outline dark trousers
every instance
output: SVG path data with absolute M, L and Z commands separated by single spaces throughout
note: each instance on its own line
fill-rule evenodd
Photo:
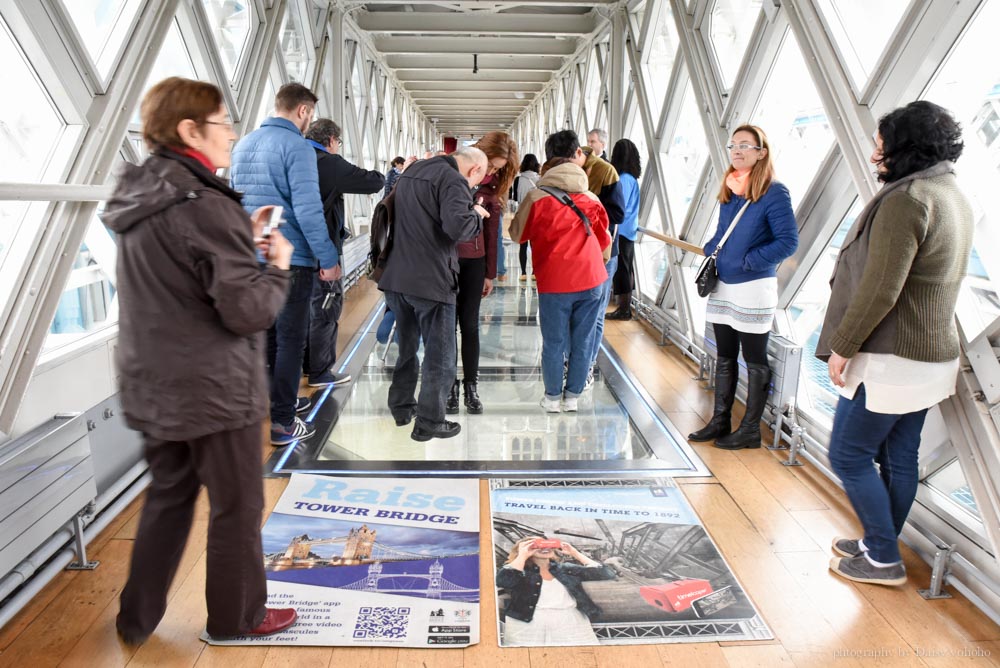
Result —
M 456 375 L 455 305 L 420 298 L 390 291 L 384 291 L 385 302 L 396 317 L 399 351 L 388 395 L 388 406 L 395 420 L 406 419 L 415 414 L 417 425 L 431 430 L 441 426 L 445 420 L 445 404 Z M 422 377 L 417 352 L 421 338 L 424 342 L 424 352 Z M 419 400 L 415 394 L 418 376 L 421 381 Z
M 618 295 L 628 294 L 634 290 L 634 250 L 635 242 L 624 237 L 619 237 L 619 249 L 618 264 L 613 279 L 613 294 Z
M 759 334 L 740 332 L 728 325 L 713 323 L 717 346 L 718 356 L 734 359 L 738 357 L 742 346 L 743 357 L 746 363 L 751 364 L 768 365 L 767 348 L 769 333 L 763 333 Z
M 480 351 L 480 334 L 479 329 L 482 292 L 485 278 L 486 264 L 485 258 L 459 258 L 458 290 L 456 304 L 457 323 L 461 333 L 461 354 L 464 379 L 470 382 L 476 382 L 478 378 Z
M 121 594 L 117 626 L 124 636 L 141 637 L 150 636 L 165 613 L 168 591 L 176 573 L 192 523 L 195 504 L 201 485 L 207 488 L 210 505 L 210 518 L 208 530 L 206 593 L 208 615 L 207 630 L 210 635 L 222 637 L 243 634 L 257 626 L 264 618 L 267 592 L 260 531 L 263 503 L 263 488 L 260 469 L 261 428 L 258 422 L 245 428 L 212 434 L 187 441 L 174 442 L 145 437 L 145 454 L 153 479 L 148 489 L 131 558 L 130 576 Z
M 894 563 L 902 560 L 897 541 L 917 492 L 919 476 L 918 452 L 927 409 L 900 415 L 875 413 L 867 410 L 865 386 L 861 384 L 852 399 L 839 397 L 829 447 L 829 457 L 832 468 L 841 480 L 847 495 L 864 529 L 864 544 L 873 560 L 883 563 Z
M 527 275 L 527 270 L 528 250 L 529 242 L 521 242 L 519 249 L 519 259 L 521 275 Z
M 339 328 L 339 320 L 343 307 L 343 286 L 340 280 L 331 282 L 320 280 L 317 273 L 315 277 L 310 309 L 311 313 L 307 348 L 305 356 L 304 369 L 310 380 L 317 380 L 331 369 L 336 362 L 337 340 Z M 323 308 L 329 294 L 330 304 Z
M 310 308 L 315 270 L 309 267 L 292 266 L 287 299 L 274 324 L 268 331 L 268 364 L 271 381 L 271 422 L 288 426 L 293 420 L 302 373 L 304 350 L 309 335 Z

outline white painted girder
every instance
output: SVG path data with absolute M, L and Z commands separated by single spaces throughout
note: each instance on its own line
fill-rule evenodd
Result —
M 505 37 L 451 37 L 435 35 L 424 37 L 373 37 L 373 44 L 378 51 L 384 54 L 468 54 L 470 70 L 472 54 L 486 54 L 505 55 L 512 54 L 546 56 L 572 56 L 577 49 L 576 39 Z
M 412 13 L 383 11 L 379 12 L 362 12 L 354 15 L 359 27 L 372 33 L 415 34 L 459 34 L 464 33 L 561 36 L 583 36 L 596 29 L 596 17 L 592 14 L 573 15 L 557 14 L 492 14 L 479 12 L 467 13 L 446 13 L 430 12 Z

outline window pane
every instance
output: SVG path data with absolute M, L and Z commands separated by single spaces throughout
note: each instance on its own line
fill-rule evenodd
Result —
M 183 40 L 178 25 L 174 20 L 166 36 L 162 47 L 150 72 L 143 90 L 143 94 L 157 83 L 169 77 L 176 76 L 194 79 L 196 76 L 194 68 Z M 140 124 L 141 99 L 137 105 L 132 120 L 132 124 Z
M 287 72 L 291 81 L 304 83 L 309 61 L 308 55 L 310 50 L 306 47 L 305 32 L 302 27 L 295 7 L 289 6 L 286 12 L 281 31 L 281 44 Z
M 831 293 L 829 282 L 838 255 L 847 233 L 862 209 L 861 201 L 857 199 L 837 230 L 824 253 L 817 259 L 808 277 L 798 292 L 789 309 L 795 340 L 803 346 L 803 360 L 800 379 L 798 400 L 801 408 L 809 410 L 810 415 L 824 422 L 831 423 L 839 395 L 829 379 L 827 364 L 815 358 L 815 350 Z
M 364 86 L 362 82 L 361 68 L 362 68 L 361 62 L 363 62 L 359 47 L 358 54 L 358 61 L 352 70 L 352 93 L 355 103 L 355 107 L 357 114 L 359 128 L 362 121 L 362 114 L 364 102 Z
M 81 37 L 84 45 L 97 66 L 101 75 L 106 77 L 110 73 L 111 67 L 121 48 L 125 38 L 129 33 L 133 20 L 142 4 L 141 0 L 63 0 L 63 4 Z
M 922 97 L 946 106 L 962 125 L 965 148 L 958 162 L 958 180 L 964 192 L 972 201 L 976 222 L 974 249 L 957 307 L 959 322 L 967 339 L 973 339 L 1000 316 L 1000 299 L 996 294 L 1000 275 L 1000 204 L 992 194 L 996 189 L 1000 167 L 1000 144 L 997 140 L 997 126 L 1000 121 L 1000 63 L 997 59 L 983 58 L 981 54 L 992 52 L 996 26 L 1000 23 L 1000 0 L 988 0 Z
M 637 269 L 637 279 L 641 293 L 650 300 L 655 300 L 660 286 L 667 275 L 668 263 L 668 257 L 665 243 L 657 239 L 643 235 L 635 250 Z M 647 229 L 663 233 L 663 226 L 659 208 L 656 201 L 651 201 L 643 226 Z
M 658 120 L 661 113 L 679 45 L 679 41 L 670 3 L 664 2 L 660 14 L 660 25 L 653 27 L 654 35 L 651 42 L 649 57 L 643 70 L 648 94 L 652 120 L 655 124 Z
M 591 57 L 591 64 L 587 76 L 585 101 L 586 99 L 586 117 L 585 124 L 589 126 L 583 132 L 587 132 L 591 129 L 596 126 L 596 122 L 598 106 L 603 100 L 603 96 L 601 96 L 601 73 L 598 66 L 596 53 Z M 603 46 L 597 47 L 603 49 Z M 608 146 L 610 156 L 610 145 L 609 148 Z M 607 55 L 605 59 L 607 62 Z
M 761 10 L 761 0 L 716 0 L 710 18 L 710 35 L 712 49 L 719 67 L 723 85 L 726 90 L 731 89 L 741 64 Z
M 239 60 L 250 35 L 251 17 L 251 0 L 202 0 L 206 10 L 211 28 L 220 51 L 221 58 L 228 78 L 234 80 Z
M 793 207 L 797 207 L 834 141 L 834 136 L 817 90 L 808 72 L 805 62 L 794 35 L 788 31 L 761 95 L 759 105 L 752 115 L 753 123 L 762 128 L 769 138 L 777 178 L 789 188 Z
M 982 519 L 979 509 L 961 468 L 960 462 L 956 459 L 935 473 L 928 477 L 925 483 L 943 494 L 963 510 L 972 515 L 978 520 Z
M 874 2 L 867 0 L 817 0 L 818 5 L 826 20 L 826 24 L 839 50 L 843 61 L 857 89 L 861 89 L 866 83 L 911 0 L 881 0 Z
M 680 118 L 673 138 L 668 147 L 666 165 L 666 180 L 670 210 L 676 232 L 680 232 L 686 213 L 692 199 L 701 172 L 708 157 L 707 142 L 692 84 L 689 83 L 683 100 Z

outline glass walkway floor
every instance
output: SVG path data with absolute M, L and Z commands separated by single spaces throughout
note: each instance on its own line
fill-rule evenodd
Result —
M 706 467 L 644 389 L 639 385 L 606 343 L 602 347 L 595 386 L 581 396 L 578 413 L 547 414 L 538 404 L 543 394 L 540 366 L 542 340 L 537 321 L 537 294 L 533 283 L 500 284 L 481 308 L 479 393 L 486 410 L 480 415 L 459 414 L 447 417 L 462 424 L 462 432 L 456 437 L 419 443 L 409 438 L 412 425 L 396 427 L 386 402 L 397 346 L 377 344 L 374 334 L 385 308 L 379 303 L 346 350 L 338 369 L 351 374 L 354 382 L 344 387 L 327 389 L 314 395 L 315 405 L 307 417 L 317 426 L 317 434 L 307 441 L 276 451 L 266 464 L 269 475 L 285 475 L 295 471 L 332 474 L 498 477 L 515 475 L 525 477 L 571 474 L 580 477 L 615 474 L 689 476 L 709 475 Z

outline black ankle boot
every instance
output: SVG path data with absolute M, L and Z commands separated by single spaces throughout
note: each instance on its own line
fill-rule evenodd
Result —
M 469 414 L 479 414 L 483 413 L 483 405 L 478 395 L 477 381 L 463 381 L 464 395 L 464 403 Z
M 458 414 L 460 409 L 459 398 L 459 381 L 456 379 L 452 385 L 448 399 L 446 403 L 446 414 L 453 415 Z
M 730 434 L 732 430 L 731 423 L 731 411 L 735 397 L 738 380 L 738 368 L 737 359 L 731 358 L 719 357 L 716 362 L 715 381 L 715 397 L 713 416 L 707 425 L 701 429 L 688 435 L 688 441 L 701 442 L 709 441 Z
M 768 365 L 748 364 L 748 393 L 745 413 L 738 429 L 730 435 L 717 439 L 714 445 L 718 448 L 727 450 L 752 449 L 761 447 L 761 440 L 760 423 L 765 407 L 770 388 L 771 371 Z

